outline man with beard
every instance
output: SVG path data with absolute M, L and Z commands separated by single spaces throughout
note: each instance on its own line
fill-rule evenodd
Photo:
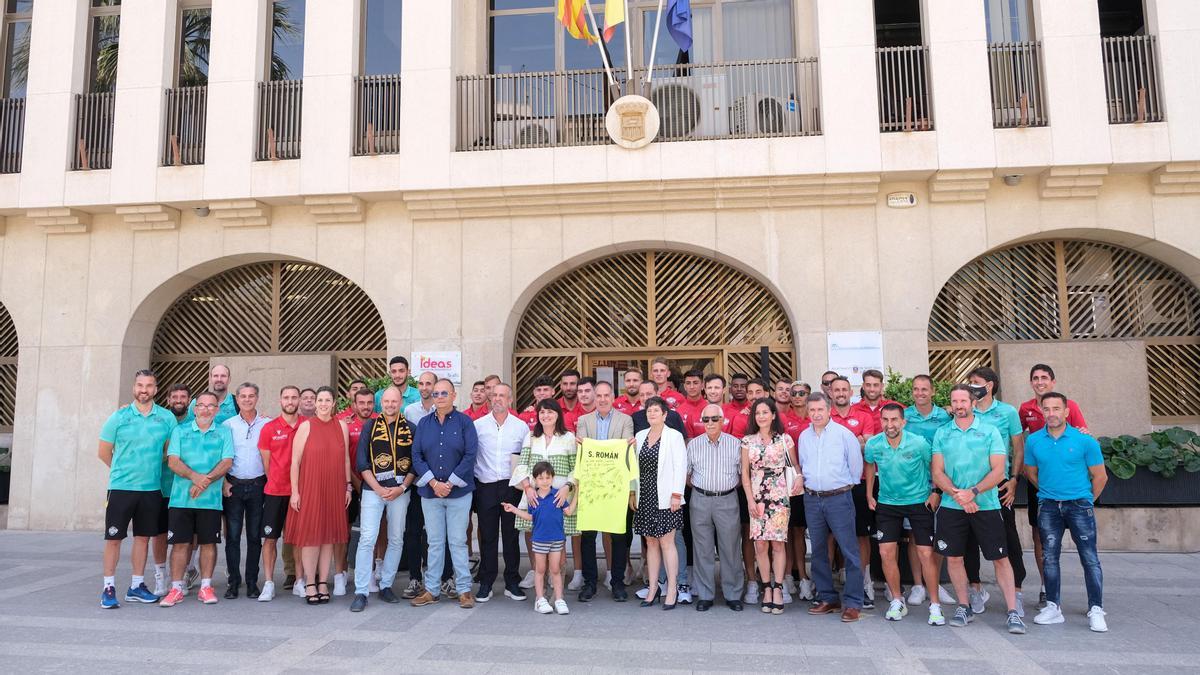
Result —
M 637 367 L 630 367 L 625 371 L 623 380 L 625 393 L 614 400 L 614 408 L 623 413 L 630 416 L 641 409 L 641 398 L 639 392 L 639 388 L 643 380 L 643 373 Z
M 410 369 L 408 360 L 402 356 L 396 356 L 389 359 L 389 375 L 394 386 L 400 391 L 403 400 L 402 409 L 419 400 L 419 393 L 408 385 L 408 380 Z M 381 412 L 381 401 L 383 389 L 375 393 L 375 399 L 374 412 Z
M 367 388 L 367 383 L 361 379 L 356 379 L 351 381 L 346 394 L 346 399 L 350 402 L 346 409 L 334 416 L 338 419 L 348 421 L 356 415 L 354 403 L 356 393 Z
M 577 389 L 581 376 L 578 370 L 572 369 L 567 369 L 560 375 L 559 386 L 561 395 L 557 400 L 563 411 L 564 423 L 568 423 L 568 429 L 573 431 L 574 420 L 579 416 L 578 407 Z
M 730 403 L 731 410 L 726 411 L 725 417 L 731 421 L 735 418 L 730 413 L 737 413 L 749 407 L 752 402 L 748 397 L 747 392 L 747 388 L 750 380 L 749 376 L 743 373 L 733 373 L 730 377 L 729 387 L 731 400 Z
M 694 421 L 698 422 L 702 412 L 708 403 L 704 397 L 704 372 L 699 369 L 693 369 L 686 372 L 683 380 L 684 398 L 676 408 L 683 420 L 690 437 L 705 433 L 703 422 L 699 423 L 700 430 L 699 434 L 693 433 Z
M 862 399 L 854 405 L 854 408 L 871 416 L 876 431 L 881 430 L 881 411 L 883 406 L 895 402 L 883 397 L 884 377 L 880 370 L 870 369 L 863 372 L 862 377 Z
M 552 398 L 553 396 L 555 384 L 553 379 L 548 376 L 540 376 L 534 380 L 532 389 L 533 399 L 533 403 L 524 410 L 518 417 L 525 422 L 530 432 L 538 425 L 538 413 L 536 409 L 536 404 L 541 401 Z
M 488 414 L 490 410 L 489 397 L 490 392 L 487 383 L 483 380 L 479 380 L 474 383 L 470 391 L 470 406 L 464 411 L 472 420 L 476 420 Z
M 357 391 L 351 402 L 350 408 L 355 413 L 352 417 L 345 420 L 348 430 L 348 450 L 353 468 L 360 438 L 374 416 L 374 392 L 365 387 Z M 333 557 L 335 573 L 333 578 L 334 584 L 333 595 L 337 596 L 346 595 L 348 562 L 348 544 L 334 544 Z M 351 500 L 346 509 L 348 522 L 351 528 L 360 515 L 362 478 L 359 470 L 351 470 L 352 487 Z M 371 570 L 370 561 L 368 561 L 367 570 Z
M 210 368 L 208 380 L 208 390 L 218 396 L 218 409 L 213 423 L 219 425 L 238 414 L 235 397 L 231 395 L 228 390 L 231 377 L 231 373 L 228 367 L 222 364 L 216 364 Z M 194 409 L 195 401 L 193 400 L 189 405 L 186 417 L 183 421 L 191 421 L 194 417 Z
M 278 542 L 284 533 L 291 492 L 290 473 L 293 435 L 301 419 L 298 413 L 300 391 L 298 387 L 287 385 L 282 388 L 279 395 L 280 415 L 265 425 L 259 435 L 258 446 L 267 475 L 267 482 L 264 488 L 264 499 L 261 536 L 262 540 L 262 566 L 264 581 L 258 601 L 269 602 L 276 596 L 273 578 Z M 291 574 L 287 572 L 288 546 L 284 546 L 285 572 L 292 584 L 296 584 L 294 573 L 294 560 Z M 304 583 L 301 579 L 298 586 L 303 589 Z
M 161 597 L 166 595 L 168 587 L 168 553 L 167 532 L 169 528 L 168 517 L 168 507 L 174 475 L 164 457 L 161 488 L 163 502 L 159 520 L 160 534 L 152 539 L 151 546 L 155 562 L 155 595 Z M 177 423 L 182 422 L 187 415 L 191 396 L 189 388 L 185 384 L 177 383 L 168 388 L 167 408 L 175 417 Z M 195 573 L 198 580 L 198 569 Z
M 723 420 L 721 430 L 726 433 L 730 433 L 733 416 L 736 412 L 736 409 L 724 401 L 726 381 L 723 376 L 714 373 L 703 377 L 703 397 L 704 405 L 713 404 L 718 405 L 722 410 Z M 698 416 L 689 421 L 687 426 L 690 438 L 698 437 L 707 433 L 705 424 Z
M 878 432 L 871 415 L 855 408 L 850 404 L 851 386 L 848 379 L 839 376 L 833 379 L 830 389 L 833 394 L 833 407 L 830 413 L 830 421 L 845 427 L 855 435 L 860 444 L 860 448 L 865 446 L 866 440 Z M 869 508 L 866 496 L 865 476 L 861 476 L 859 483 L 852 489 L 856 515 L 855 527 L 859 545 L 864 584 L 864 595 L 863 608 L 870 609 L 874 608 L 874 586 L 870 573 L 870 548 L 869 537 L 874 527 L 873 513 Z
M 755 378 L 747 383 L 743 389 L 748 404 L 740 409 L 733 419 L 730 433 L 740 441 L 745 435 L 749 427 L 751 404 L 759 400 L 767 397 L 770 386 L 766 381 L 759 378 Z
M 354 445 L 355 457 L 355 472 L 364 488 L 361 499 L 360 537 L 356 557 L 355 578 L 355 597 L 349 611 L 360 612 L 366 608 L 372 573 L 372 561 L 382 518 L 387 515 L 387 547 L 378 584 L 380 600 L 394 604 L 400 601 L 392 589 L 402 553 L 406 518 L 410 498 L 409 489 L 415 477 L 412 473 L 412 432 L 400 411 L 402 397 L 398 389 L 390 387 L 385 390 L 381 399 L 383 414 L 375 419 L 360 417 L 362 425 L 359 437 Z
M 596 409 L 595 391 L 596 379 L 588 376 L 579 379 L 576 389 L 577 404 L 571 413 L 564 412 L 564 423 L 568 430 L 575 433 L 578 420 L 584 415 L 591 413 Z

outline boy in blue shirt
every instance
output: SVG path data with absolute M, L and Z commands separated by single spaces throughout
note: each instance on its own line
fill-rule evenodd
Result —
M 565 542 L 564 517 L 573 515 L 576 507 L 576 492 L 572 491 L 570 503 L 557 501 L 551 493 L 555 472 L 551 463 L 543 461 L 535 464 L 532 470 L 537 498 L 531 504 L 528 511 L 522 510 L 509 503 L 504 503 L 503 508 L 508 512 L 533 523 L 532 534 L 532 547 L 535 569 L 535 592 L 537 599 L 534 608 L 538 613 L 548 614 L 553 611 L 561 615 L 569 614 L 569 610 L 563 598 L 563 582 L 562 567 Z M 544 593 L 544 580 L 548 567 L 555 598 L 553 610 Z

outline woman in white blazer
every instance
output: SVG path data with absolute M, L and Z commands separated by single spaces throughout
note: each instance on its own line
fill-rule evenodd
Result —
M 638 432 L 633 440 L 638 453 L 639 474 L 634 502 L 631 506 L 635 511 L 634 532 L 646 538 L 647 548 L 646 553 L 649 588 L 641 607 L 653 606 L 657 600 L 660 561 L 666 566 L 667 576 L 663 610 L 675 609 L 677 594 L 678 555 L 675 543 L 675 531 L 683 527 L 684 491 L 687 465 L 685 440 L 679 432 L 666 426 L 666 419 L 669 408 L 664 399 L 656 396 L 646 401 L 645 408 L 649 428 Z

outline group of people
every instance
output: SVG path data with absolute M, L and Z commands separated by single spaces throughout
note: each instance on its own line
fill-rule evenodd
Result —
M 1043 587 L 1035 624 L 1062 623 L 1059 563 L 1063 533 L 1070 530 L 1083 564 L 1091 630 L 1106 628 L 1093 506 L 1107 479 L 1102 457 L 1077 405 L 1056 390 L 1053 368 L 1038 363 L 1029 375 L 1034 396 L 1017 409 L 999 400 L 998 374 L 983 366 L 951 390 L 949 411 L 934 404 L 931 377 L 914 377 L 910 407 L 883 398 L 883 374 L 865 370 L 857 403 L 849 380 L 832 370 L 823 374 L 818 392 L 803 383 L 686 371 L 677 390 L 667 359 L 654 359 L 648 373 L 626 369 L 620 397 L 612 384 L 569 371 L 533 382 L 533 404 L 518 414 L 512 388 L 495 375 L 474 383 L 461 411 L 454 383 L 426 371 L 410 387 L 408 361 L 396 356 L 388 363 L 392 385 L 373 393 L 360 379 L 346 391 L 350 406 L 338 413 L 334 389 L 282 388 L 277 418 L 258 413 L 259 387 L 247 381 L 231 392 L 229 368 L 213 366 L 207 390 L 193 397 L 184 385 L 169 388 L 164 409 L 155 404 L 158 382 L 150 370 L 135 373 L 132 403 L 112 415 L 101 430 L 99 456 L 110 468 L 101 607 L 118 608 L 115 577 L 122 541 L 133 523 L 132 578 L 125 601 L 175 606 L 198 580 L 201 602 L 218 602 L 212 584 L 218 546 L 225 539 L 227 598 L 274 599 L 276 559 L 284 557 L 285 587 L 315 606 L 347 592 L 350 560 L 354 560 L 352 612 L 365 610 L 372 592 L 383 602 L 428 606 L 448 597 L 465 609 L 493 599 L 502 549 L 504 597 L 523 601 L 532 587 L 538 613 L 568 614 L 565 591 L 577 591 L 580 603 L 595 599 L 601 580 L 615 602 L 627 602 L 632 539 L 640 536 L 645 584 L 636 594 L 642 607 L 711 609 L 719 596 L 733 612 L 756 603 L 764 613 L 780 615 L 795 597 L 812 602 L 807 613 L 857 621 L 874 603 L 870 540 L 877 542 L 889 621 L 928 601 L 928 624 L 965 627 L 990 599 L 980 580 L 980 555 L 993 562 L 1011 633 L 1024 633 L 1024 565 L 1013 505 L 1020 478 L 1025 477 Z M 579 531 L 576 510 L 589 485 L 574 474 L 586 439 L 621 442 L 631 476 L 623 532 Z M 907 596 L 901 586 L 900 543 L 906 541 L 913 583 Z M 155 589 L 151 592 L 142 576 L 151 546 L 155 561 Z M 409 570 L 409 584 L 399 595 L 392 589 L 401 566 Z M 602 539 L 608 573 L 599 576 L 597 542 Z M 529 572 L 521 577 L 521 537 L 531 560 Z M 569 584 L 562 573 L 568 549 L 575 565 Z M 360 527 L 357 548 L 347 551 L 352 524 Z M 944 558 L 953 592 L 939 585 Z M 473 569 L 468 548 L 478 538 L 478 568 Z M 242 575 L 242 534 L 247 548 Z

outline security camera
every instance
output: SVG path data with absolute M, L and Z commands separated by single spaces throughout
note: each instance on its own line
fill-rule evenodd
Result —
M 1023 178 L 1023 174 L 1009 174 L 1002 177 L 1005 185 L 1012 187 L 1016 186 L 1020 184 Z
M 202 218 L 207 217 L 210 213 L 209 207 L 205 206 L 194 207 L 194 211 L 197 216 Z

